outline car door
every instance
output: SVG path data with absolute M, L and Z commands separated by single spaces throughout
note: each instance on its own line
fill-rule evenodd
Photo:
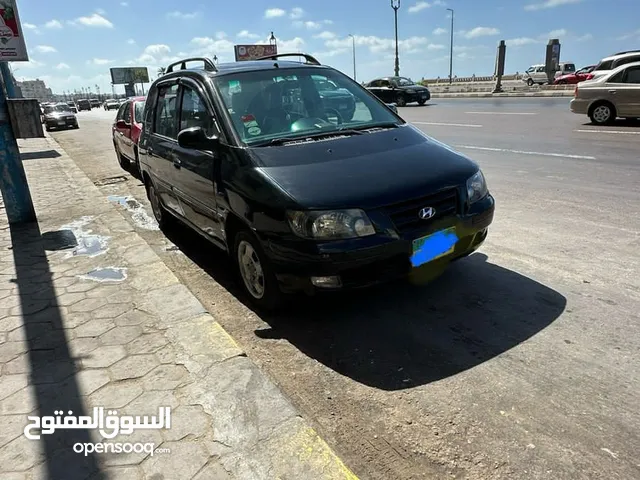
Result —
M 175 151 L 177 144 L 179 114 L 178 107 L 178 79 L 174 78 L 162 83 L 157 86 L 156 102 L 154 107 L 153 130 L 145 147 L 145 154 L 148 162 L 151 166 L 152 180 L 165 207 L 183 217 L 185 216 L 181 206 L 174 192 L 174 186 L 177 181 L 177 170 L 174 165 Z
M 132 108 L 132 103 L 133 102 L 129 101 L 124 104 L 123 119 L 128 128 L 124 129 L 123 134 L 121 137 L 122 147 L 121 151 L 128 159 L 132 160 L 134 159 L 133 148 L 133 144 L 131 138 L 132 133 L 131 129 L 132 125 L 132 116 L 131 112 Z
M 379 94 L 380 99 L 386 103 L 394 103 L 396 99 L 395 98 L 395 93 L 391 81 L 385 79 L 380 81 L 380 96 Z
M 544 66 L 538 66 L 535 71 L 533 75 L 533 78 L 536 83 L 547 83 L 548 79 L 546 71 Z
M 214 163 L 219 155 L 219 151 L 207 151 L 181 147 L 177 145 L 175 151 L 176 182 L 174 186 L 175 193 L 180 202 L 186 218 L 195 226 L 208 235 L 216 238 L 224 242 L 220 221 L 217 215 L 216 200 L 214 192 Z M 217 127 L 213 107 L 208 101 L 204 90 L 200 84 L 191 79 L 181 79 L 180 98 L 179 132 L 187 128 L 198 127 L 203 128 L 208 136 L 217 135 L 219 131 Z
M 380 98 L 379 85 L 379 81 L 377 80 L 373 80 L 367 84 L 365 88 L 368 90 L 377 97 Z
M 640 117 L 640 66 L 631 66 L 614 76 L 607 85 L 609 95 L 616 108 L 618 115 L 622 117 Z
M 123 140 L 125 133 L 125 129 L 117 127 L 117 122 L 124 119 L 124 104 L 117 112 L 113 129 L 113 138 L 116 149 L 121 153 L 125 152 L 124 151 L 124 144 Z

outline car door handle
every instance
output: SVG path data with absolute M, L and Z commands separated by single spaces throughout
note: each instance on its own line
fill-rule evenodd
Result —
M 177 158 L 174 158 L 173 162 L 173 166 L 177 169 L 180 169 L 181 167 L 181 160 Z
M 615 94 L 618 92 L 615 90 L 609 90 L 608 92 L 611 94 Z

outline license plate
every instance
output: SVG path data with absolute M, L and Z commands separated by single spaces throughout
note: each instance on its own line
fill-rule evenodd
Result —
M 58 121 L 58 125 L 65 125 L 65 121 Z
M 427 263 L 435 260 L 453 252 L 458 238 L 455 231 L 455 226 L 447 229 L 436 232 L 427 236 L 416 239 L 412 241 L 413 252 L 411 258 L 412 267 L 418 267 Z

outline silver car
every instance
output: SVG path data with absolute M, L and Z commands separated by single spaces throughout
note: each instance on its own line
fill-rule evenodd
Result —
M 623 65 L 613 70 L 608 74 L 596 79 L 584 81 L 576 86 L 574 97 L 570 104 L 571 111 L 577 114 L 588 115 L 592 122 L 597 125 L 605 125 L 614 122 L 616 118 L 640 118 L 640 61 Z

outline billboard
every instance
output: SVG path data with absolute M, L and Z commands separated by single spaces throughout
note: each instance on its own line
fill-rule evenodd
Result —
M 16 4 L 16 0 L 3 0 L 0 4 L 0 61 L 29 61 L 28 55 Z
M 148 83 L 149 81 L 148 71 L 147 67 L 115 67 L 110 69 L 111 77 L 113 85 L 136 83 Z
M 235 61 L 241 61 L 254 60 L 261 57 L 277 54 L 277 45 L 255 44 L 250 45 L 234 45 L 235 55 Z

